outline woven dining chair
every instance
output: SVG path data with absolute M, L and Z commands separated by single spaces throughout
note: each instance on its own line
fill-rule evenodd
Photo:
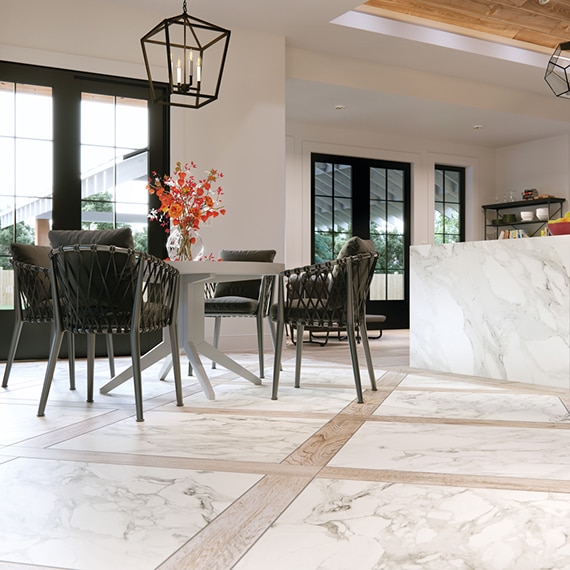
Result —
M 272 302 L 275 279 L 275 275 L 266 275 L 259 279 L 231 282 L 205 283 L 205 295 L 204 312 L 206 317 L 211 317 L 215 319 L 214 326 L 213 347 L 218 347 L 222 318 L 248 317 L 256 319 L 256 324 L 260 378 L 264 378 L 264 358 L 263 325 L 264 321 L 269 315 L 269 310 Z M 275 259 L 276 250 L 220 250 L 220 259 L 224 261 L 263 262 L 271 263 Z M 275 335 L 272 323 L 269 320 L 269 327 L 273 344 L 275 345 Z M 216 363 L 212 361 L 212 368 L 216 369 Z
M 177 316 L 179 289 L 179 271 L 161 260 L 145 253 L 123 248 L 93 244 L 85 245 L 64 246 L 50 251 L 51 265 L 51 284 L 53 292 L 55 328 L 37 416 L 44 416 L 57 358 L 64 332 L 87 335 L 88 368 L 87 375 L 87 402 L 93 402 L 95 335 L 100 334 L 129 335 L 132 361 L 136 416 L 137 421 L 144 421 L 143 408 L 140 334 L 168 328 L 173 361 L 177 405 L 183 406 L 177 328 Z
M 272 400 L 277 400 L 281 365 L 281 360 L 285 327 L 294 327 L 297 331 L 294 387 L 299 388 L 303 344 L 302 340 L 305 327 L 316 327 L 324 329 L 344 329 L 347 335 L 358 402 L 363 403 L 363 396 L 357 350 L 357 329 L 361 331 L 362 345 L 367 365 L 372 390 L 376 390 L 375 376 L 366 329 L 365 311 L 366 302 L 378 257 L 376 252 L 370 251 L 353 255 L 343 255 L 332 261 L 289 269 L 280 274 L 278 280 L 278 297 L 277 304 L 272 306 L 271 317 L 276 323 L 276 350 L 273 374 Z
M 11 243 L 11 262 L 14 273 L 14 325 L 1 387 L 7 387 L 20 340 L 24 324 L 35 324 L 50 323 L 53 331 L 54 314 L 49 273 L 50 261 L 49 256 L 50 248 L 46 246 L 41 246 L 29 244 Z M 75 344 L 73 334 L 67 334 L 70 389 L 75 390 Z M 110 372 L 112 377 L 115 372 L 112 336 L 108 334 L 106 338 Z

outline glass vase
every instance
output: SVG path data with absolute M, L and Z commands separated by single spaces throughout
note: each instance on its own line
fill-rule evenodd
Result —
M 171 229 L 166 245 L 168 256 L 171 261 L 188 261 L 201 259 L 204 249 L 203 241 L 200 235 L 196 230 L 188 228 L 182 228 L 179 226 L 174 226 Z

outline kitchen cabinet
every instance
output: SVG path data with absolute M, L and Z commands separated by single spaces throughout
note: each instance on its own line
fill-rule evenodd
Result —
M 485 240 L 492 239 L 498 239 L 501 231 L 514 229 L 519 230 L 523 230 L 526 235 L 530 237 L 539 236 L 542 229 L 546 226 L 548 219 L 553 219 L 562 216 L 562 208 L 566 198 L 552 198 L 542 198 L 527 200 L 503 202 L 495 204 L 483 205 L 482 208 L 484 212 L 484 232 Z M 547 207 L 549 215 L 547 220 L 538 220 L 536 216 L 536 209 L 540 207 Z M 520 215 L 521 211 L 532 211 L 535 213 L 534 218 L 530 221 L 522 221 Z M 514 221 L 503 221 L 505 214 L 515 216 Z

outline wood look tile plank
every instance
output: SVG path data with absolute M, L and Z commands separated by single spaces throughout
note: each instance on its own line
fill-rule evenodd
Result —
M 524 477 L 516 477 L 469 475 L 404 471 L 363 469 L 336 467 L 325 467 L 319 473 L 317 478 L 323 478 L 366 481 L 373 481 L 395 483 L 477 488 L 499 489 L 556 493 L 570 493 L 570 481 L 566 480 L 542 479 L 536 479 Z
M 214 570 L 226 570 L 234 565 L 254 544 L 309 483 L 313 478 L 268 475 L 216 518 L 183 547 L 160 566 L 157 570 L 203 569 Z
M 353 435 L 361 426 L 365 422 L 362 419 L 348 415 L 343 416 L 338 416 L 330 421 L 313 435 L 302 445 L 285 459 L 282 464 L 290 464 L 320 466 L 324 466 Z

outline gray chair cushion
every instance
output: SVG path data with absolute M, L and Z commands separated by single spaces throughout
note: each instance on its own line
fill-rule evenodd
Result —
M 125 227 L 116 229 L 104 230 L 51 230 L 48 235 L 52 246 L 55 249 L 59 247 L 78 244 L 87 245 L 91 244 L 106 245 L 112 245 L 124 248 L 134 248 L 134 245 L 131 227 Z
M 244 281 L 217 283 L 214 294 L 214 298 L 223 297 L 243 297 L 256 300 L 259 298 L 259 291 L 262 280 L 251 280 Z M 273 262 L 276 254 L 276 250 L 221 250 L 220 257 L 222 261 Z
M 11 253 L 13 260 L 49 269 L 50 265 L 49 253 L 51 248 L 47 246 L 41 246 L 17 243 L 11 243 Z
M 358 254 L 361 253 L 375 253 L 375 248 L 373 242 L 370 240 L 364 240 L 357 236 L 353 236 L 345 242 L 338 255 L 337 254 L 337 259 L 340 258 Z

